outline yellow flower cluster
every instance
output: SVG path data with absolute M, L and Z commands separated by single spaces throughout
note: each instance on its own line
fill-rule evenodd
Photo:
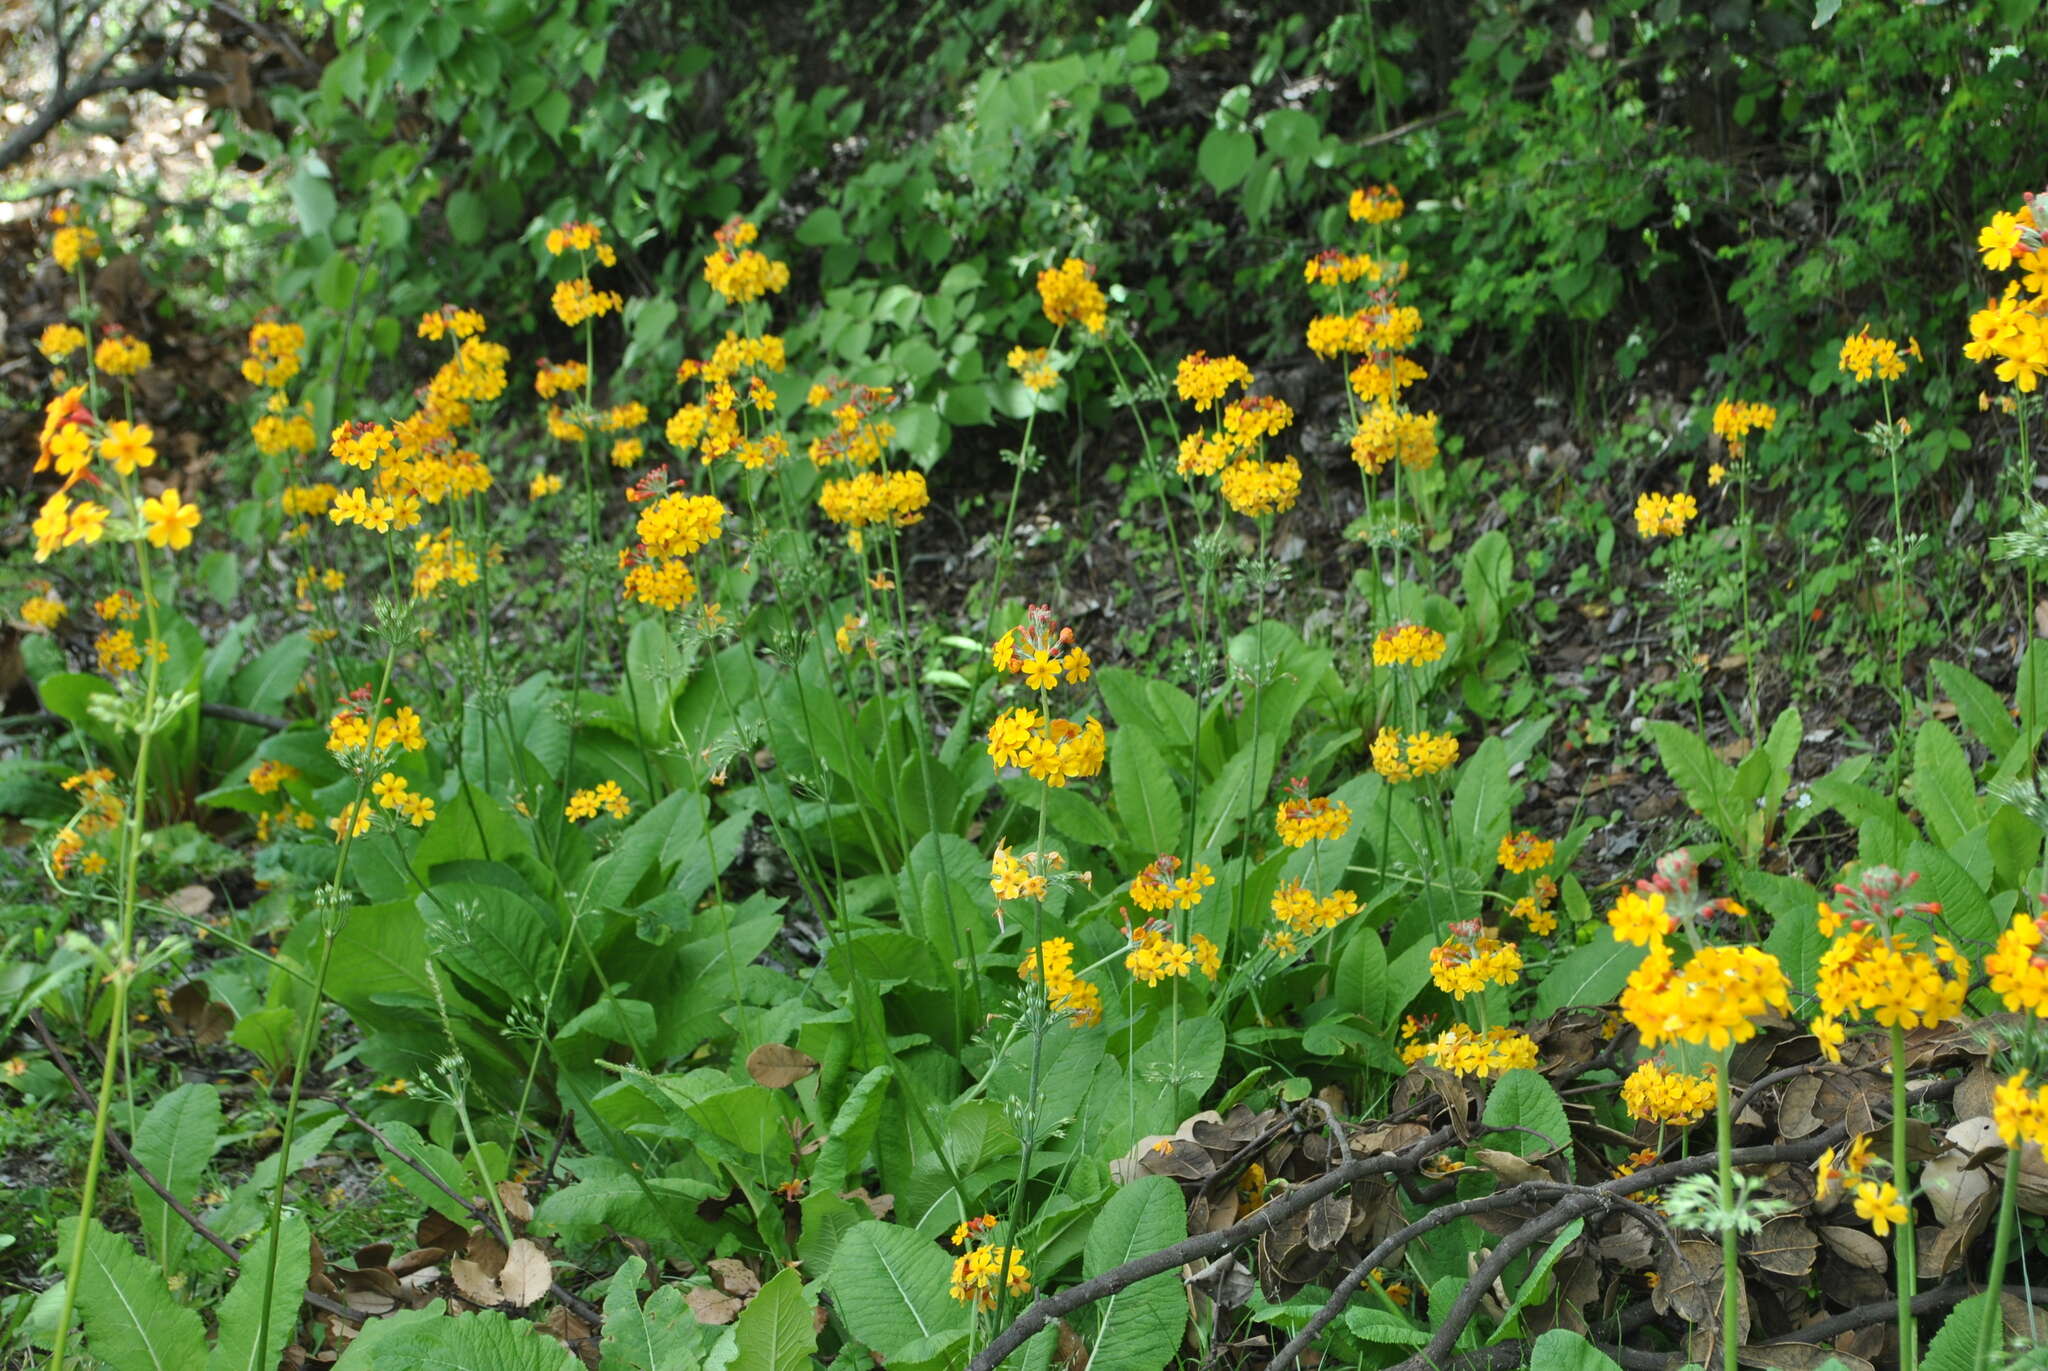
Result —
M 925 477 L 916 470 L 882 472 L 862 471 L 851 477 L 825 481 L 818 503 L 828 520 L 857 531 L 871 525 L 905 527 L 919 522 L 930 502 Z
M 552 291 L 551 305 L 558 318 L 566 325 L 575 327 L 585 322 L 622 309 L 624 300 L 617 291 L 597 291 L 588 277 L 577 277 L 557 282 Z
M 1409 358 L 1376 352 L 1352 368 L 1347 379 L 1357 398 L 1366 405 L 1391 405 L 1397 402 L 1402 391 L 1427 377 L 1427 371 Z
M 2017 268 L 2026 274 L 2022 281 L 2008 282 L 2003 292 L 1970 317 L 1971 340 L 1962 350 L 1971 361 L 1995 363 L 1997 377 L 2024 394 L 2036 390 L 2044 373 L 2048 373 L 2048 251 L 2031 201 L 2016 212 L 1999 212 L 1979 233 L 1979 248 L 1986 268 L 2001 272 Z
M 2002 1141 L 2010 1148 L 2029 1143 L 2048 1149 L 2048 1084 L 2030 1091 L 2025 1073 L 2015 1073 L 1994 1090 L 1992 1119 Z
M 1668 1070 L 1655 1061 L 1644 1061 L 1622 1084 L 1622 1102 L 1630 1118 L 1662 1125 L 1685 1127 L 1697 1122 L 1713 1110 L 1716 1098 L 1714 1068 L 1710 1066 L 1699 1076 Z
M 1278 461 L 1266 461 L 1254 458 L 1239 458 L 1221 472 L 1220 487 L 1225 500 L 1234 511 L 1245 517 L 1258 518 L 1285 512 L 1293 507 L 1300 492 L 1301 471 L 1296 458 L 1289 454 Z
M 1325 361 L 1343 354 L 1387 353 L 1404 351 L 1414 344 L 1422 328 L 1422 315 L 1415 307 L 1396 304 L 1389 302 L 1343 315 L 1319 316 L 1311 320 L 1306 332 L 1306 342 L 1311 351 Z
M 379 534 L 406 530 L 421 522 L 421 504 L 417 495 L 402 494 L 387 498 L 383 495 L 371 496 L 360 486 L 337 495 L 327 515 L 335 525 L 354 525 Z
M 61 490 L 48 498 L 31 527 L 36 542 L 34 561 L 44 562 L 61 547 L 97 543 L 103 535 L 110 510 L 91 501 L 72 502 Z
M 1391 222 L 1402 216 L 1406 208 L 1400 192 L 1391 184 L 1353 189 L 1347 206 L 1351 221 L 1378 224 Z
M 1713 432 L 1723 439 L 1732 455 L 1739 458 L 1745 452 L 1748 435 L 1752 432 L 1768 432 L 1774 429 L 1778 417 L 1775 407 L 1755 402 L 1722 401 L 1717 406 L 1712 419 Z
M 62 599 L 57 596 L 49 581 L 39 581 L 30 584 L 34 593 L 18 606 L 18 614 L 23 621 L 36 628 L 46 631 L 53 629 L 66 615 L 67 607 Z
M 1141 981 L 1149 987 L 1154 987 L 1163 979 L 1188 977 L 1195 965 L 1195 952 L 1184 943 L 1170 939 L 1164 929 L 1148 923 L 1131 934 L 1132 947 L 1125 959 L 1124 966 L 1135 980 Z
M 2000 996 L 2008 1010 L 2048 1018 L 2048 954 L 2043 951 L 2044 937 L 2048 937 L 2048 916 L 2030 918 L 2023 914 L 2015 914 L 2010 925 L 1999 937 L 1984 962 L 1992 991 Z
M 1496 853 L 1498 864 L 1511 873 L 1522 874 L 1547 866 L 1555 857 L 1555 843 L 1540 838 L 1532 831 L 1524 830 L 1502 837 Z
M 1371 755 L 1375 771 L 1389 782 L 1397 784 L 1439 773 L 1454 764 L 1459 756 L 1459 745 L 1454 736 L 1423 731 L 1404 736 L 1391 727 L 1384 727 L 1377 733 L 1371 746 Z
M 727 509 L 717 497 L 709 495 L 690 495 L 677 491 L 666 495 L 640 515 L 636 527 L 637 539 L 649 555 L 661 558 L 677 558 L 689 556 L 721 536 Z
M 1056 326 L 1078 323 L 1094 334 L 1101 333 L 1106 323 L 1106 298 L 1094 279 L 1094 267 L 1081 259 L 1069 257 L 1058 268 L 1040 271 L 1036 282 L 1045 317 Z
M 749 246 L 758 237 L 758 228 L 751 223 L 735 217 L 715 232 L 716 249 L 704 258 L 704 279 L 730 304 L 746 304 L 771 293 L 780 293 L 789 284 L 790 272 L 787 263 L 772 260 Z
M 999 842 L 991 860 L 990 887 L 995 896 L 999 921 L 1006 902 L 1016 900 L 1042 901 L 1045 897 L 1051 874 L 1064 870 L 1065 858 L 1056 851 L 1024 853 L 1020 858 L 1005 842 Z
M 124 377 L 138 374 L 152 365 L 152 353 L 149 344 L 128 334 L 117 326 L 108 326 L 105 336 L 94 350 L 94 365 L 107 376 Z
M 616 257 L 613 249 L 603 242 L 602 229 L 597 224 L 581 221 L 569 221 L 549 231 L 544 241 L 545 247 L 550 256 L 558 257 L 569 251 L 581 253 L 595 253 L 599 261 L 607 267 L 615 265 Z
M 1852 1189 L 1862 1182 L 1874 1159 L 1873 1135 L 1865 1134 L 1854 1138 L 1840 1164 L 1836 1165 L 1836 1148 L 1826 1148 L 1815 1163 L 1815 1200 L 1824 1200 L 1837 1189 Z
M 860 467 L 874 465 L 897 432 L 892 422 L 874 417 L 880 409 L 891 408 L 898 402 L 894 388 L 837 383 L 832 386 L 813 386 L 808 401 L 815 408 L 830 409 L 835 427 L 809 444 L 808 455 L 813 464 L 822 467 L 837 461 Z
M 432 341 L 440 341 L 450 336 L 460 340 L 481 334 L 485 327 L 485 317 L 478 311 L 445 303 L 439 309 L 423 313 L 416 326 L 416 336 Z
M 82 261 L 99 259 L 103 252 L 96 230 L 85 226 L 60 228 L 52 237 L 52 257 L 66 274 L 74 272 Z
M 257 418 L 251 427 L 252 437 L 262 455 L 273 457 L 286 454 L 301 455 L 310 454 L 315 448 L 317 439 L 312 420 L 312 410 L 309 403 L 293 411 L 282 391 L 273 394 L 267 404 L 267 412 Z
M 299 374 L 301 366 L 301 356 L 305 343 L 305 330 L 301 324 L 265 320 L 252 325 L 247 338 L 248 355 L 241 364 L 241 373 L 250 384 L 280 389 Z
M 1180 398 L 1191 403 L 1198 413 L 1206 413 L 1222 398 L 1232 385 L 1250 386 L 1253 379 L 1252 373 L 1241 360 L 1234 356 L 1211 358 L 1204 352 L 1198 351 L 1182 358 L 1176 369 L 1176 389 Z
M 313 485 L 287 487 L 279 498 L 284 513 L 301 517 L 316 517 L 326 512 L 340 492 L 333 484 L 319 483 Z
M 1275 818 L 1276 832 L 1284 845 L 1298 849 L 1315 840 L 1334 840 L 1342 838 L 1349 830 L 1352 816 L 1348 804 L 1325 797 L 1308 797 L 1293 795 L 1279 804 Z
M 1019 345 L 1012 348 L 1006 358 L 1006 364 L 1017 373 L 1025 386 L 1036 393 L 1051 389 L 1058 384 L 1058 371 L 1050 364 L 1048 348 L 1027 349 Z
M 95 768 L 67 777 L 61 788 L 77 796 L 79 814 L 60 829 L 53 840 L 50 855 L 51 866 L 60 875 L 67 875 L 75 866 L 86 875 L 96 875 L 105 869 L 105 859 L 100 853 L 84 851 L 87 841 L 113 830 L 125 814 L 125 803 L 114 791 L 116 774 L 108 768 Z
M 1852 926 L 1834 939 L 1819 960 L 1816 988 L 1825 1020 L 1870 1016 L 1886 1027 L 1896 1024 L 1905 1028 L 1938 1024 L 1960 1016 L 1969 981 L 1969 965 L 1945 938 L 1933 937 L 1933 955 L 1918 950 L 1916 941 L 1902 933 L 1883 934 L 1871 926 Z
M 1130 893 L 1133 902 L 1142 910 L 1153 913 L 1174 909 L 1189 910 L 1201 904 L 1204 889 L 1215 884 L 1215 879 L 1208 864 L 1194 863 L 1185 876 L 1180 875 L 1181 858 L 1170 854 L 1162 854 L 1140 872 L 1131 882 Z
M 1491 983 L 1509 987 L 1520 979 L 1523 962 L 1517 945 L 1483 933 L 1475 920 L 1452 924 L 1450 937 L 1430 950 L 1431 977 L 1437 988 L 1461 1001 L 1469 995 L 1480 993 Z
M 1535 1069 L 1540 1059 L 1535 1041 L 1520 1031 L 1502 1027 L 1481 1030 L 1457 1023 L 1429 1040 L 1416 1042 L 1401 1050 L 1402 1061 L 1410 1066 L 1422 1061 L 1455 1075 L 1484 1080 L 1517 1069 Z
M 430 796 L 411 791 L 405 778 L 387 771 L 372 786 L 372 794 L 379 808 L 395 811 L 414 827 L 422 827 L 436 818 L 436 801 Z
M 1025 708 L 1014 708 L 1004 711 L 989 725 L 988 750 L 996 766 L 1016 766 L 1051 787 L 1062 788 L 1071 780 L 1099 775 L 1105 755 L 1105 736 L 1101 723 L 1091 715 L 1083 726 Z
M 1025 621 L 1006 631 L 991 648 L 991 664 L 999 674 L 1021 676 L 1028 689 L 1047 692 L 1063 679 L 1074 685 L 1084 684 L 1093 677 L 1093 661 L 1085 648 L 1079 645 L 1071 627 L 1057 627 L 1050 606 L 1029 605 Z
M 1606 916 L 1616 939 L 1621 942 L 1647 947 L 1655 945 L 1676 929 L 1676 919 L 1667 909 L 1666 895 L 1656 890 L 1631 890 L 1623 892 Z
M 1758 948 L 1710 946 L 1698 949 L 1682 968 L 1674 968 L 1669 947 L 1661 937 L 1651 941 L 1648 954 L 1631 975 L 1618 1003 L 1624 1015 L 1638 1030 L 1646 1047 L 1654 1048 L 1668 1041 L 1682 1041 L 1721 1050 L 1755 1036 L 1756 1019 L 1772 1009 L 1789 1014 L 1788 982 L 1776 958 Z
M 377 718 L 374 728 L 358 702 L 344 708 L 332 716 L 328 722 L 327 750 L 339 756 L 366 751 L 382 756 L 396 748 L 411 752 L 423 750 L 426 745 L 422 719 L 409 705 Z
M 589 369 L 582 361 L 553 362 L 542 358 L 537 365 L 534 389 L 542 399 L 552 399 L 559 395 L 582 390 L 589 378 Z
M 1074 974 L 1072 965 L 1073 943 L 1063 937 L 1045 940 L 1039 948 L 1027 954 L 1019 966 L 1019 979 L 1028 984 L 1037 984 L 1041 962 L 1044 968 L 1048 1008 L 1052 1013 L 1067 1015 L 1071 1026 L 1078 1029 L 1099 1025 L 1102 1015 L 1102 1000 L 1099 988 Z M 954 1240 L 956 1244 L 966 1241 L 966 1235 L 956 1228 Z
M 1910 340 L 1904 354 L 1895 340 L 1872 336 L 1866 326 L 1843 341 L 1838 360 L 1839 369 L 1861 383 L 1867 383 L 1874 376 L 1883 381 L 1897 379 L 1905 373 L 1905 354 L 1919 356 L 1917 340 Z
M 466 587 L 477 583 L 481 576 L 478 560 L 469 546 L 446 529 L 434 534 L 419 536 L 414 542 L 415 560 L 411 582 L 414 598 L 428 599 L 444 584 Z
M 1669 495 L 1655 492 L 1644 492 L 1639 496 L 1635 509 L 1635 518 L 1639 536 L 1648 539 L 1660 536 L 1676 537 L 1683 534 L 1687 523 L 1698 515 L 1697 503 L 1689 493 L 1681 492 Z
M 1406 621 L 1381 630 L 1375 637 L 1372 648 L 1373 662 L 1376 667 L 1395 666 L 1418 667 L 1436 662 L 1444 656 L 1447 644 L 1444 634 L 1425 626 Z
M 247 778 L 249 786 L 259 795 L 275 794 L 282 786 L 302 775 L 298 769 L 288 764 L 272 760 L 258 762 L 250 771 Z
M 615 780 L 605 780 L 595 787 L 580 789 L 571 795 L 564 812 L 569 819 L 579 821 L 594 818 L 602 811 L 615 819 L 624 819 L 631 814 L 631 803 Z
M 141 667 L 144 649 L 156 663 L 160 664 L 168 659 L 168 646 L 158 639 L 144 639 L 139 646 L 131 630 L 123 630 L 103 633 L 95 639 L 94 648 L 101 671 L 106 674 L 136 671 Z
M 1321 899 L 1306 888 L 1298 878 L 1281 884 L 1270 901 L 1274 918 L 1292 934 L 1304 938 L 1311 938 L 1337 926 L 1355 915 L 1359 909 L 1358 897 L 1350 890 L 1340 889 Z
M 989 1312 L 997 1308 L 997 1287 L 1006 1284 L 1012 1298 L 1030 1293 L 1030 1270 L 1024 1265 L 1022 1249 L 999 1246 L 984 1246 L 972 1249 L 954 1260 L 948 1291 L 955 1300 Z
M 564 485 L 563 478 L 555 474 L 543 472 L 535 476 L 530 480 L 528 488 L 529 501 L 534 502 L 561 491 Z
M 87 336 L 83 330 L 71 324 L 59 322 L 48 325 L 40 335 L 37 346 L 44 357 L 53 364 L 61 362 L 86 344 Z
M 1550 908 L 1558 896 L 1558 884 L 1548 877 L 1538 877 L 1533 884 L 1531 893 L 1516 899 L 1509 912 L 1509 916 L 1521 922 L 1536 936 L 1546 936 L 1555 931 L 1558 925 L 1557 917 Z
M 1435 411 L 1419 414 L 1381 402 L 1364 411 L 1350 440 L 1350 449 L 1354 462 L 1368 474 L 1378 474 L 1392 460 L 1411 470 L 1426 470 L 1434 466 L 1439 456 L 1439 417 Z
M 1325 249 L 1306 259 L 1303 270 L 1304 280 L 1308 285 L 1328 287 L 1355 283 L 1364 279 L 1378 280 L 1383 268 L 1367 253 L 1350 254 L 1338 249 Z

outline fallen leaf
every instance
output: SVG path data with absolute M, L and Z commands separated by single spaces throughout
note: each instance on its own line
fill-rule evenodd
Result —
M 761 1289 L 761 1283 L 757 1274 L 743 1262 L 733 1258 L 717 1258 L 708 1262 L 707 1266 L 715 1284 L 729 1295 L 742 1300 L 749 1299 Z
M 530 1222 L 533 1216 L 533 1208 L 526 1196 L 526 1186 L 520 1182 L 508 1180 L 497 1183 L 496 1191 L 508 1217 L 522 1224 Z
M 757 1084 L 770 1089 L 781 1089 L 792 1085 L 819 1070 L 819 1062 L 805 1053 L 778 1043 L 764 1043 L 749 1052 L 745 1063 L 748 1073 Z
M 203 885 L 189 884 L 164 897 L 161 902 L 170 909 L 191 918 L 203 917 L 212 907 L 216 899 L 213 890 Z
M 552 1283 L 551 1265 L 545 1253 L 531 1239 L 519 1238 L 511 1246 L 498 1281 L 506 1299 L 515 1306 L 526 1307 L 535 1303 L 547 1293 Z
M 741 1311 L 742 1303 L 728 1294 L 709 1286 L 699 1286 L 691 1289 L 684 1298 L 700 1324 L 723 1325 L 732 1323 Z
M 481 1268 L 479 1264 L 467 1258 L 456 1258 L 450 1264 L 450 1273 L 458 1291 L 470 1302 L 486 1308 L 494 1308 L 503 1302 L 504 1296 L 497 1280 Z
M 1548 1173 L 1513 1153 L 1502 1150 L 1478 1148 L 1472 1151 L 1473 1159 L 1505 1182 L 1512 1184 L 1552 1180 Z

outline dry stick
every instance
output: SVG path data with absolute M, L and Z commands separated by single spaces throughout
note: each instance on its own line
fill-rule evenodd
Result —
M 1291 1190 L 1261 1207 L 1251 1217 L 1215 1232 L 1194 1236 L 1123 1264 L 1103 1274 L 1033 1302 L 970 1363 L 969 1371 L 991 1371 L 1019 1346 L 1060 1316 L 1123 1290 L 1139 1281 L 1193 1261 L 1206 1261 L 1271 1230 L 1278 1223 L 1332 1192 L 1370 1176 L 1413 1169 L 1456 1136 L 1447 1126 L 1398 1151 L 1361 1158 Z
M 178 1198 L 130 1149 L 111 1128 L 107 1136 L 108 1146 L 136 1178 L 152 1191 L 201 1238 L 224 1255 L 232 1266 L 239 1270 L 243 1260 L 242 1254 L 229 1242 L 213 1230 Z M 91 1106 L 93 1102 L 69 1059 L 47 1029 L 41 1011 L 37 1009 L 29 1017 L 38 1037 L 82 1104 Z M 358 1326 L 365 1322 L 365 1315 L 320 1293 L 308 1290 L 301 1293 L 307 1303 Z
M 311 1096 L 332 1103 L 375 1141 L 457 1203 L 490 1234 L 508 1248 L 513 1240 L 512 1235 L 500 1230 L 491 1212 L 455 1190 L 431 1169 L 414 1157 L 361 1115 L 340 1094 L 324 1093 Z M 569 1291 L 559 1283 L 551 1281 L 550 1293 L 579 1318 L 594 1328 L 603 1325 L 602 1313 L 596 1306 Z
M 1509 1237 L 1508 1241 L 1536 1227 L 1541 1230 L 1529 1239 L 1597 1208 L 1621 1208 L 1631 1212 L 1675 1250 L 1675 1241 L 1651 1209 L 1619 1196 L 1587 1187 L 1554 1182 L 1524 1182 L 1493 1194 L 1434 1209 L 1418 1220 L 1388 1236 L 1347 1272 L 1326 1302 L 1268 1364 L 1268 1371 L 1280 1371 L 1292 1364 L 1326 1326 L 1333 1321 L 1375 1268 L 1382 1267 L 1402 1248 L 1425 1233 L 1471 1215 L 1509 1207 L 1529 1200 L 1553 1196 L 1565 1196 L 1567 1204 L 1542 1216 Z M 1493 1282 L 1475 1275 L 1466 1287 L 1483 1291 Z M 1554 1223 L 1549 1222 L 1562 1212 L 1563 1218 Z
M 1414 1172 L 1422 1159 L 1457 1135 L 1447 1126 L 1399 1152 L 1377 1154 L 1332 1171 L 1267 1204 L 1248 1219 L 1230 1227 L 1193 1238 L 1133 1260 L 1053 1296 L 1041 1297 L 990 1343 L 970 1365 L 969 1371 L 989 1371 L 1051 1320 L 1188 1261 L 1207 1260 L 1269 1230 L 1273 1224 L 1348 1183 L 1372 1174 Z M 1743 1166 L 1812 1161 L 1824 1150 L 1847 1140 L 1848 1130 L 1838 1123 L 1798 1142 L 1733 1149 L 1731 1163 Z M 1717 1159 L 1712 1153 L 1648 1168 L 1581 1189 L 1619 1197 L 1716 1169 Z M 1957 1080 L 1942 1080 L 1909 1091 L 1914 1103 L 1943 1097 L 1955 1091 Z

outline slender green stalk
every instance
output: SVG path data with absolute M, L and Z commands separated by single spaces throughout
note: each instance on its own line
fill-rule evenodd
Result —
M 1737 1234 L 1729 1217 L 1734 1207 L 1734 1189 L 1732 1159 L 1732 1103 L 1729 1076 L 1730 1050 L 1722 1049 L 1716 1074 L 1717 1107 L 1716 1112 L 1719 1201 L 1723 1216 L 1722 1243 L 1723 1271 L 1722 1311 L 1722 1364 L 1724 1371 L 1737 1371 L 1738 1318 L 1741 1294 L 1737 1255 Z
M 155 646 L 160 639 L 148 558 L 141 542 L 133 545 L 143 606 L 148 617 L 150 640 L 144 647 L 147 669 L 129 806 L 121 830 L 120 852 L 121 890 L 117 939 L 113 951 L 109 1011 L 100 1082 L 96 1096 L 93 1132 L 81 1193 L 78 1219 L 66 1263 L 64 1292 L 53 1340 L 51 1367 L 63 1371 L 87 1237 L 104 1163 L 113 1093 L 128 1020 L 128 994 L 134 971 L 133 950 L 138 902 L 139 859 L 149 792 L 149 777 L 160 682 Z M 121 485 L 133 501 L 134 490 L 125 477 Z
M 1917 1253 L 1912 1199 L 1907 1166 L 1907 1124 L 1904 1028 L 1895 1022 L 1890 1029 L 1892 1105 L 1892 1181 L 1906 1210 L 1906 1218 L 1895 1226 L 1894 1252 L 1900 1344 L 1899 1371 L 1915 1371 L 1918 1359 L 1917 1329 L 1910 1302 L 1917 1291 Z
M 1979 1371 L 1989 1366 L 1993 1349 L 1999 1344 L 2003 1318 L 2000 1297 L 2016 1224 L 2019 1154 L 2017 1148 L 2008 1150 L 2005 1158 L 2000 1206 L 1992 1257 L 1987 1273 L 1986 1290 L 1990 1297 L 1971 1365 Z

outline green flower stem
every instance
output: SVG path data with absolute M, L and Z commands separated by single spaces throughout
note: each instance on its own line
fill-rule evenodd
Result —
M 1987 1271 L 1986 1290 L 1991 1299 L 1980 1329 L 1972 1368 L 1988 1367 L 1993 1350 L 2000 1343 L 1999 1333 L 2003 1320 L 2000 1297 L 2016 1222 L 2018 1172 L 2020 1168 L 2020 1157 L 2017 1149 L 2009 1149 L 2005 1158 L 2001 1200 L 1991 1263 Z
M 1890 1028 L 1892 1104 L 1892 1180 L 1906 1209 L 1906 1219 L 1897 1225 L 1894 1243 L 1900 1344 L 1899 1371 L 1915 1371 L 1918 1358 L 1917 1330 L 1910 1303 L 1917 1290 L 1917 1250 L 1907 1160 L 1907 1125 L 1904 1028 L 1895 1022 Z
M 1732 1105 L 1729 1075 L 1730 1049 L 1724 1048 L 1720 1054 L 1716 1079 L 1717 1104 L 1716 1117 L 1719 1202 L 1724 1218 L 1722 1233 L 1723 1278 L 1722 1307 L 1722 1364 L 1725 1371 L 1737 1371 L 1738 1316 L 1741 1292 L 1737 1255 L 1737 1233 L 1727 1217 L 1734 1208 L 1734 1187 L 1732 1161 Z
M 147 666 L 136 759 L 129 804 L 121 830 L 120 859 L 121 887 L 118 930 L 110 977 L 109 1017 L 90 1145 L 77 1222 L 66 1262 L 64 1292 L 53 1340 L 51 1367 L 63 1371 L 87 1237 L 103 1169 L 117 1065 L 123 1059 L 137 909 L 139 858 L 149 791 L 149 774 L 159 692 L 159 666 L 152 645 L 160 638 L 148 558 L 143 543 L 132 544 L 151 642 L 143 645 Z M 133 492 L 126 477 L 121 483 L 132 499 Z

